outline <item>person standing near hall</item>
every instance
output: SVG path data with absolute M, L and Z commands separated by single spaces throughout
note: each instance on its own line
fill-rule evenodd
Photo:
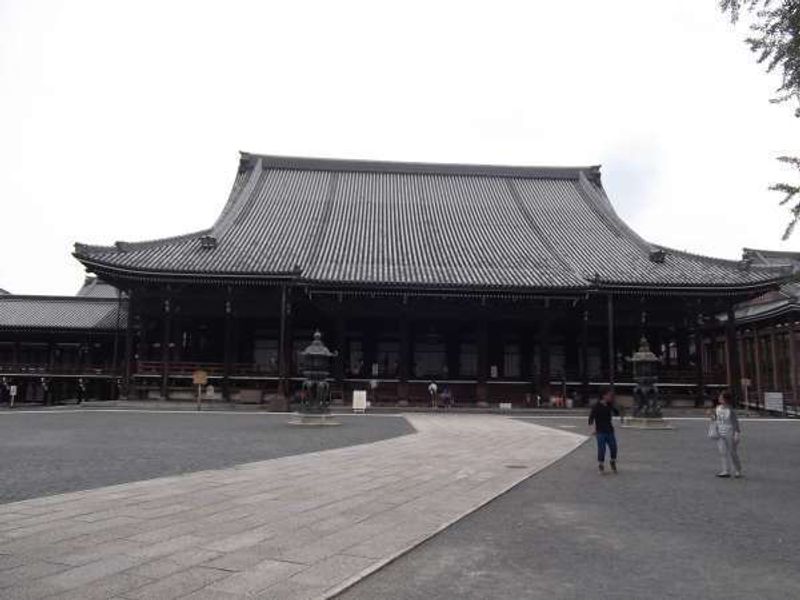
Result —
M 738 453 L 738 447 L 741 435 L 741 431 L 737 415 L 731 405 L 731 393 L 723 390 L 718 397 L 718 404 L 712 415 L 712 419 L 715 423 L 718 437 L 716 441 L 721 463 L 721 470 L 716 477 L 727 478 L 731 477 L 731 466 L 735 479 L 742 476 L 741 462 Z
M 620 413 L 613 405 L 613 392 L 609 389 L 604 390 L 600 399 L 591 409 L 588 420 L 589 427 L 594 425 L 597 445 L 597 451 L 598 469 L 601 474 L 605 472 L 605 453 L 607 445 L 610 452 L 610 466 L 613 472 L 618 472 L 616 463 L 618 451 L 612 420 L 613 415 Z
M 438 403 L 438 397 L 437 399 L 438 391 L 438 387 L 435 381 L 431 381 L 428 387 L 428 391 L 430 396 L 431 402 L 431 408 L 436 410 Z

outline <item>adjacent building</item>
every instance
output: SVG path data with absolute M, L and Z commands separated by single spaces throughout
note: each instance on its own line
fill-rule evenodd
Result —
M 7 401 L 11 384 L 15 385 L 18 393 L 17 400 L 48 402 L 84 396 L 114 398 L 118 389 L 117 381 L 122 362 L 121 347 L 128 318 L 126 301 L 116 288 L 89 277 L 76 296 L 44 296 L 0 294 L 0 396 Z

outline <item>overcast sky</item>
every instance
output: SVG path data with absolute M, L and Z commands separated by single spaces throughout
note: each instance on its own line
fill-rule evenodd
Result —
M 773 160 L 780 154 L 800 152 L 800 121 L 792 117 L 792 108 L 767 102 L 778 82 L 764 73 L 742 41 L 746 31 L 733 28 L 711 0 L 419 2 L 191 1 L 91 1 L 0 0 L 0 287 L 16 293 L 73 294 L 82 282 L 83 268 L 71 256 L 72 244 L 144 240 L 210 227 L 223 205 L 237 167 L 239 150 L 270 154 L 395 160 L 540 165 L 603 165 L 603 182 L 620 215 L 648 240 L 704 254 L 737 259 L 743 246 L 797 250 L 800 238 L 779 242 L 788 214 L 767 186 L 792 174 Z

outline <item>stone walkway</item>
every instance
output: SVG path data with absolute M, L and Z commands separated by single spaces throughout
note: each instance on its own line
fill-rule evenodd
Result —
M 379 442 L 246 464 L 231 468 L 124 484 L 0 505 L 0 598 L 17 600 L 45 598 L 72 599 L 211 599 L 270 598 L 286 600 L 332 596 L 576 448 L 585 437 L 497 416 L 449 415 L 413 415 L 407 417 L 418 433 Z

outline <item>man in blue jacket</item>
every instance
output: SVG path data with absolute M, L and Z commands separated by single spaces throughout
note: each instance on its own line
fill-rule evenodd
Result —
M 594 425 L 597 444 L 598 469 L 601 474 L 605 472 L 605 451 L 607 445 L 610 452 L 610 465 L 612 472 L 617 473 L 616 461 L 618 450 L 612 419 L 613 415 L 619 415 L 619 411 L 613 406 L 613 392 L 609 389 L 605 389 L 600 399 L 591 409 L 588 420 L 589 427 Z

